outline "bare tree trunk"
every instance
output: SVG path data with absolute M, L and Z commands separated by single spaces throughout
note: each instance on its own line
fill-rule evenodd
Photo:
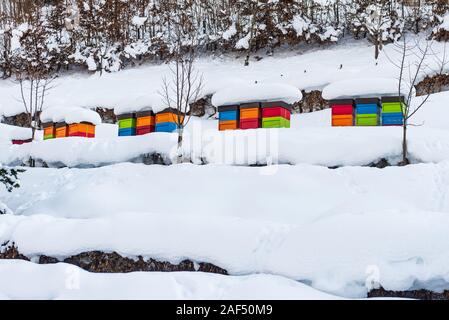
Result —
M 374 46 L 375 44 L 375 60 L 377 60 L 379 55 L 379 38 L 377 34 L 375 36 Z
M 409 164 L 408 155 L 407 133 L 407 121 L 408 120 L 404 119 L 403 128 L 402 147 L 402 165 L 406 165 Z
M 183 150 L 182 146 L 183 142 L 183 132 L 184 128 L 182 127 L 181 126 L 178 130 L 178 134 L 177 149 L 177 163 L 182 163 L 183 161 Z

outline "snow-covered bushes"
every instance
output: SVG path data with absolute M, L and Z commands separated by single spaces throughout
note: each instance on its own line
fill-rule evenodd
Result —
M 195 44 L 201 51 L 218 52 L 229 50 L 257 50 L 266 48 L 269 53 L 279 46 L 313 42 L 324 43 L 337 41 L 348 32 L 358 39 L 368 37 L 374 44 L 397 40 L 404 28 L 417 32 L 432 26 L 444 16 L 448 6 L 441 1 L 422 4 L 418 7 L 408 6 L 401 1 L 371 0 L 309 1 L 229 0 L 187 1 L 165 0 L 133 0 L 114 2 L 99 0 L 77 0 L 62 2 L 33 1 L 33 5 L 22 9 L 18 17 L 7 9 L 0 13 L 0 50 L 5 53 L 0 57 L 0 73 L 7 77 L 11 75 L 12 69 L 20 65 L 20 59 L 28 59 L 28 52 L 23 50 L 31 36 L 40 38 L 44 56 L 43 63 L 54 71 L 72 66 L 80 66 L 91 71 L 117 71 L 127 65 L 150 59 L 166 59 L 172 52 L 174 41 L 172 33 L 174 25 L 180 24 L 184 30 L 195 36 Z M 184 39 L 189 44 L 191 39 Z

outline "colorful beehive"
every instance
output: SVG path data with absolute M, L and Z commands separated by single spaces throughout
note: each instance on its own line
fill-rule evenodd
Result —
M 381 108 L 378 98 L 356 98 L 355 101 L 355 122 L 356 126 L 378 126 L 380 122 L 380 112 Z
M 332 112 L 332 126 L 354 126 L 354 101 L 351 99 L 336 99 L 328 101 Z
M 69 127 L 66 123 L 62 121 L 55 124 L 55 137 L 57 138 L 61 138 L 68 137 L 69 135 Z
M 136 118 L 134 113 L 124 113 L 126 114 L 117 115 L 118 124 L 119 128 L 119 136 L 132 136 L 136 135 Z
M 225 106 L 220 106 L 218 107 L 219 117 L 219 129 L 220 131 L 229 130 L 234 130 L 239 128 L 240 123 L 239 121 L 240 113 L 239 109 L 240 109 L 238 105 L 227 105 Z
M 32 139 L 12 139 L 12 144 L 17 145 L 21 145 L 23 144 L 32 142 Z
M 155 119 L 155 131 L 158 132 L 173 132 L 177 130 L 178 126 L 178 124 L 183 122 L 184 120 L 184 115 L 180 115 L 176 109 L 172 108 L 167 108 L 156 114 Z
M 262 128 L 290 128 L 291 105 L 288 104 L 282 101 L 277 101 L 275 102 L 265 102 L 261 104 L 262 110 Z
M 259 103 L 249 103 L 245 104 L 241 104 L 239 108 L 239 129 L 255 129 L 261 127 L 261 117 L 262 113 Z
M 95 137 L 95 125 L 91 123 L 87 122 L 83 122 L 79 123 L 75 123 L 69 124 L 68 129 L 68 136 L 71 137 L 84 137 L 91 138 Z
M 56 135 L 55 126 L 53 122 L 44 122 L 46 123 L 42 123 L 42 125 L 44 132 L 44 140 L 52 139 L 56 137 Z
M 403 111 L 405 106 L 404 100 L 403 96 L 399 97 L 395 97 L 391 96 L 391 97 L 381 97 L 382 107 L 382 115 L 381 117 L 383 126 L 399 126 L 403 125 L 404 119 Z
M 155 116 L 152 110 L 147 110 L 145 111 L 140 111 L 136 113 L 136 135 L 141 135 L 153 132 L 155 131 Z

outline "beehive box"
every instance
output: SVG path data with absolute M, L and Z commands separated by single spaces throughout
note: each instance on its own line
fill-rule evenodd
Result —
M 23 144 L 32 142 L 32 139 L 12 139 L 12 144 L 17 145 L 21 145 Z
M 382 121 L 382 125 L 387 126 L 398 126 L 403 125 L 404 119 L 403 112 L 405 107 L 404 98 L 403 96 L 399 97 L 381 97 L 382 107 L 382 113 L 381 117 Z
M 135 114 L 133 113 L 127 113 L 118 115 L 117 116 L 119 131 L 119 136 L 134 136 L 136 133 L 136 121 Z
M 331 109 L 331 126 L 354 126 L 354 103 L 353 99 L 334 99 L 329 101 L 329 105 Z
M 154 111 L 149 110 L 147 111 L 141 111 L 136 113 L 136 135 L 141 135 L 153 132 L 155 131 L 155 116 L 153 112 Z
M 353 115 L 346 115 L 342 114 L 344 115 L 333 115 L 332 118 L 332 126 L 353 126 L 354 119 Z
M 69 132 L 67 123 L 63 122 L 59 122 L 55 124 L 55 137 L 58 138 L 62 138 L 67 137 L 69 136 Z
M 356 98 L 355 101 L 355 110 L 356 116 L 355 120 L 356 126 L 378 126 L 380 122 L 380 110 L 381 112 L 380 102 L 378 98 Z
M 273 102 L 265 102 L 261 104 L 262 110 L 262 128 L 290 128 L 291 105 L 286 103 L 282 101 L 275 101 Z
M 159 112 L 155 116 L 155 132 L 172 132 L 176 131 L 180 123 L 183 123 L 185 115 L 179 113 L 177 109 L 171 108 L 167 108 Z
M 78 123 L 70 124 L 68 127 L 68 136 L 71 137 L 84 137 L 91 138 L 95 137 L 95 125 L 92 124 L 87 122 L 80 122 L 82 123 Z
M 55 126 L 53 122 L 45 122 L 47 123 L 42 123 L 42 125 L 44 132 L 44 140 L 52 139 L 55 138 L 56 134 L 55 130 Z
M 247 103 L 249 104 L 244 104 L 240 105 L 239 110 L 239 125 L 240 129 L 253 129 L 260 128 L 261 126 L 261 117 L 262 113 L 261 111 L 260 104 L 258 103 Z
M 239 113 L 240 107 L 237 105 L 229 105 L 227 106 L 220 106 L 218 107 L 219 117 L 219 129 L 220 131 L 227 130 L 235 130 L 239 128 L 240 122 L 239 123 L 240 111 Z

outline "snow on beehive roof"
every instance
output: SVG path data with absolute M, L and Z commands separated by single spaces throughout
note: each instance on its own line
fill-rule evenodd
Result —
M 114 108 L 114 114 L 119 115 L 123 114 L 136 112 L 149 110 L 153 110 L 154 112 L 158 112 L 165 108 L 164 102 L 162 100 L 161 96 L 156 94 L 152 94 L 147 96 L 141 97 L 135 101 L 131 104 L 123 104 L 119 105 Z
M 392 78 L 360 78 L 358 79 L 351 79 L 334 82 L 325 87 L 322 92 L 322 97 L 327 100 L 341 98 L 374 97 L 398 95 L 399 80 Z M 402 86 L 401 95 L 406 96 L 408 93 L 405 83 Z
M 219 106 L 255 102 L 259 102 L 282 101 L 291 104 L 300 101 L 302 97 L 301 91 L 296 87 L 289 85 L 277 83 L 253 83 L 253 84 L 229 86 L 216 92 L 212 98 L 212 104 L 215 106 Z
M 11 140 L 27 140 L 32 138 L 32 132 L 31 128 L 27 128 L 17 127 L 10 131 L 9 136 Z
M 101 118 L 98 113 L 92 110 L 84 108 L 73 108 L 65 117 L 65 122 L 68 124 L 87 122 L 97 125 L 101 124 Z
M 69 113 L 75 109 L 75 110 L 78 108 L 70 107 L 52 107 L 43 110 L 40 115 L 40 119 L 43 123 L 50 122 L 61 122 L 65 121 L 65 116 Z
M 64 121 L 69 124 L 76 123 L 84 122 L 88 122 L 97 125 L 101 123 L 101 118 L 98 113 L 92 110 L 86 108 L 78 107 L 54 107 L 43 110 L 40 116 L 41 122 L 60 122 Z

